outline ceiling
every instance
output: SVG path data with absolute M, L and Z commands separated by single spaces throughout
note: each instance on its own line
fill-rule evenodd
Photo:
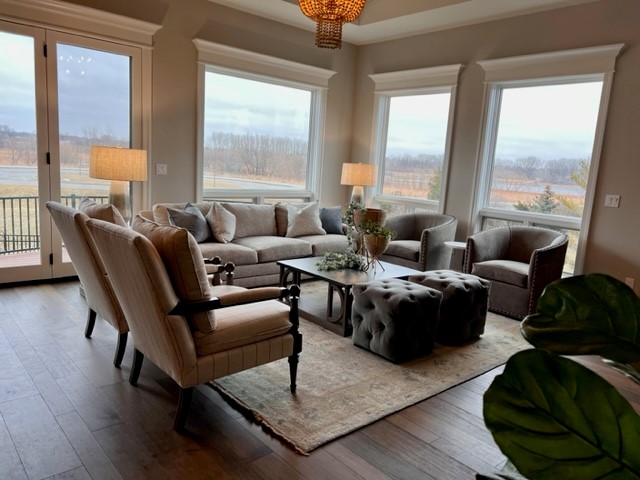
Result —
M 598 0 L 368 0 L 363 12 L 356 22 L 343 26 L 343 39 L 350 43 L 361 45 L 484 22 L 596 1 Z M 297 4 L 297 0 L 208 0 L 215 3 L 307 30 L 315 31 L 315 23 L 302 14 Z

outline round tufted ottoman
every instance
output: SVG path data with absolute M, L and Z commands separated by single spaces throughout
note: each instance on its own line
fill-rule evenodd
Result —
M 431 352 L 434 344 L 440 303 L 442 295 L 439 291 L 404 280 L 388 279 L 368 282 L 354 285 L 352 290 L 353 294 L 352 319 L 353 330 L 352 339 L 354 344 L 382 356 L 395 363 L 404 362 Z
M 443 293 L 443 297 L 440 312 L 436 337 L 436 342 L 448 345 L 458 344 L 478 337 L 483 333 L 486 320 L 489 293 L 491 284 L 488 280 L 470 274 L 466 274 L 450 270 L 436 270 L 409 277 L 410 281 L 435 289 Z

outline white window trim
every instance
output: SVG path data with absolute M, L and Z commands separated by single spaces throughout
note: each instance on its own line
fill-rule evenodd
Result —
M 197 144 L 197 173 L 196 190 L 197 198 L 202 199 L 204 194 L 202 182 L 204 171 L 204 117 L 205 73 L 208 71 L 239 76 L 249 79 L 311 90 L 312 96 L 310 115 L 307 184 L 309 188 L 301 190 L 295 189 L 252 191 L 250 195 L 246 190 L 220 190 L 213 193 L 226 197 L 243 197 L 252 196 L 259 204 L 262 198 L 295 198 L 314 199 L 318 197 L 320 185 L 320 172 L 323 161 L 327 90 L 330 78 L 337 73 L 334 71 L 223 45 L 196 38 L 193 41 L 198 51 L 198 121 Z
M 465 65 L 459 64 L 449 65 L 368 75 L 375 84 L 374 97 L 374 117 L 372 134 L 370 163 L 377 166 L 377 180 L 374 189 L 376 202 L 381 203 L 390 202 L 403 205 L 407 208 L 437 208 L 438 213 L 444 213 L 446 206 L 448 177 L 458 78 Z M 390 97 L 401 96 L 431 94 L 450 93 L 449 112 L 441 179 L 440 201 L 383 195 L 382 190 L 384 176 L 385 158 L 384 154 L 387 138 L 387 128 L 389 116 Z
M 542 223 L 560 227 L 575 228 L 576 221 L 568 218 L 543 216 L 521 212 L 505 215 L 504 211 L 485 207 L 489 194 L 491 171 L 493 164 L 492 158 L 495 147 L 495 124 L 498 114 L 498 103 L 495 97 L 503 86 L 552 84 L 594 79 L 601 80 L 603 84 L 594 140 L 588 184 L 585 194 L 585 203 L 582 219 L 578 226 L 580 230 L 574 274 L 583 273 L 585 250 L 595 195 L 596 180 L 601 156 L 604 133 L 616 59 L 624 47 L 624 43 L 577 49 L 487 60 L 478 62 L 485 72 L 485 89 L 483 131 L 478 151 L 479 165 L 475 185 L 474 206 L 472 214 L 474 233 L 480 230 L 482 217 L 510 219 L 532 223 Z

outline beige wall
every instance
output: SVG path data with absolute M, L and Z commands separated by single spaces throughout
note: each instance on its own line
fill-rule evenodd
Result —
M 640 206 L 640 162 L 637 157 L 640 147 L 640 3 L 636 0 L 603 0 L 589 4 L 360 47 L 345 45 L 341 51 L 325 51 L 313 47 L 313 33 L 290 27 L 239 12 L 202 0 L 72 0 L 76 3 L 163 24 L 154 39 L 153 62 L 153 102 L 151 156 L 153 163 L 168 164 L 169 176 L 156 176 L 152 164 L 151 201 L 183 201 L 195 198 L 196 146 L 196 49 L 191 41 L 194 37 L 338 71 L 330 81 L 320 199 L 324 205 L 345 203 L 349 192 L 339 185 L 340 168 L 344 161 L 368 162 L 372 131 L 373 85 L 368 74 L 459 63 L 466 65 L 461 74 L 458 93 L 446 211 L 461 219 L 457 237 L 462 240 L 469 234 L 483 105 L 483 72 L 476 62 L 480 60 L 624 42 L 627 46 L 618 59 L 598 180 L 585 266 L 586 272 L 605 272 L 620 278 L 633 277 L 640 285 L 640 223 L 635 208 Z M 603 208 L 605 193 L 621 194 L 619 209 Z
M 371 141 L 373 102 L 373 82 L 368 78 L 369 74 L 460 63 L 466 65 L 460 77 L 451 156 L 450 172 L 445 211 L 460 218 L 457 239 L 464 239 L 470 232 L 475 175 L 477 168 L 484 94 L 483 71 L 476 62 L 481 60 L 625 42 L 627 46 L 618 59 L 614 81 L 597 184 L 593 214 L 586 253 L 585 272 L 605 272 L 622 279 L 632 277 L 640 284 L 640 216 L 637 210 L 640 205 L 640 160 L 637 153 L 640 149 L 640 4 L 637 0 L 603 0 L 594 3 L 408 38 L 362 47 L 358 53 L 357 86 L 354 123 L 353 161 L 368 161 Z M 606 193 L 620 194 L 622 198 L 619 209 L 603 208 Z

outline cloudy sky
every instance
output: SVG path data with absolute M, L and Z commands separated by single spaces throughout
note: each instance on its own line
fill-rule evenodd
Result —
M 57 45 L 59 116 L 59 129 L 62 134 L 82 135 L 86 132 L 93 131 L 99 134 L 112 134 L 125 139 L 129 139 L 129 82 L 130 72 L 128 56 L 108 53 L 90 49 L 61 44 Z M 34 43 L 31 37 L 0 32 L 0 108 L 0 125 L 7 125 L 19 132 L 35 132 L 35 120 Z

